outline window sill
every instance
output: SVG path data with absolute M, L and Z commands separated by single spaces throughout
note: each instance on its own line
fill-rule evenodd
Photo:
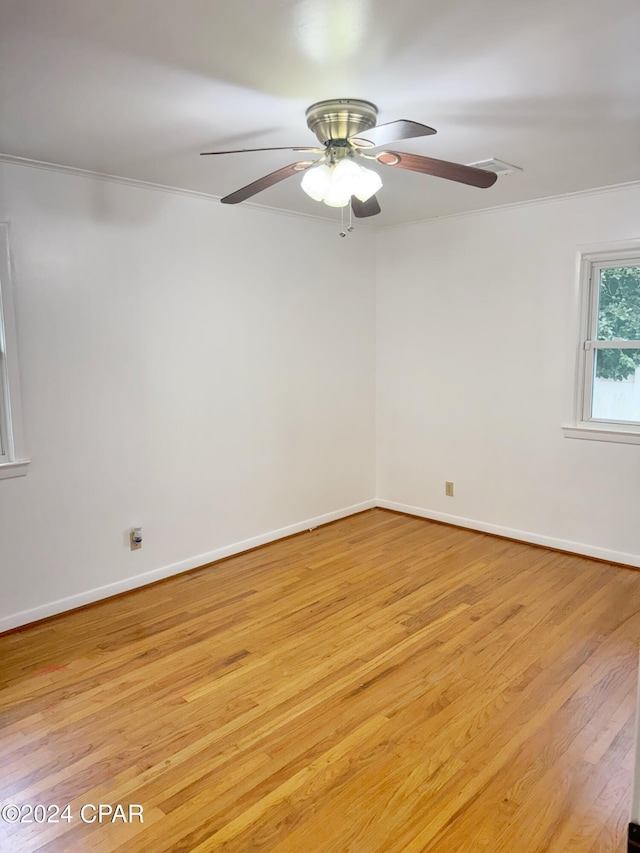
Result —
M 24 459 L 5 463 L 0 463 L 0 480 L 11 478 L 21 477 L 26 475 L 30 460 Z
M 621 443 L 634 444 L 640 444 L 640 430 L 632 428 L 628 429 L 621 427 L 595 426 L 582 424 L 581 425 L 563 426 L 562 429 L 566 438 L 593 440 Z

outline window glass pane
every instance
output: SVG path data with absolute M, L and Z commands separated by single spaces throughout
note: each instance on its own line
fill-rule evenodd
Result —
M 597 340 L 640 340 L 640 266 L 617 266 L 600 270 L 597 328 Z
M 633 422 L 640 423 L 640 349 L 604 349 L 595 351 L 595 370 L 592 400 L 592 417 L 605 420 Z

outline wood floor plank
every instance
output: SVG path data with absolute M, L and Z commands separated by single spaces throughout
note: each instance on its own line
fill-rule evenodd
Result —
M 470 850 L 480 853 L 622 853 L 630 803 L 640 618 L 640 572 L 379 509 L 375 509 L 0 637 L 0 805 L 70 804 L 71 823 L 0 822 L 0 850 L 46 853 L 95 850 L 101 853 L 250 853 L 453 853 Z M 141 805 L 145 823 L 82 822 L 83 804 Z

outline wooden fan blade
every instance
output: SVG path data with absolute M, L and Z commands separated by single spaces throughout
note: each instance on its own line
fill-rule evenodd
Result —
M 409 170 L 442 178 L 481 188 L 487 188 L 493 185 L 497 179 L 497 174 L 477 168 L 413 154 L 393 151 L 385 151 L 376 155 L 376 160 L 384 165 Z
M 436 134 L 437 132 L 434 128 L 408 120 L 398 120 L 392 122 L 376 126 L 350 139 L 350 141 L 360 147 L 378 147 L 394 141 Z
M 381 210 L 379 203 L 375 195 L 364 202 L 362 202 L 354 196 L 351 197 L 351 205 L 354 216 L 359 218 L 363 218 L 379 214 Z
M 199 156 L 207 156 L 225 154 L 247 153 L 256 152 L 281 150 L 301 152 L 306 152 L 323 153 L 325 149 L 323 148 L 305 147 L 278 147 L 256 148 L 219 151 L 201 152 Z
M 279 182 L 305 170 L 314 164 L 314 162 L 305 161 L 292 164 L 284 167 L 263 177 L 240 189 L 222 198 L 220 203 L 229 204 L 235 204 L 243 201 Z

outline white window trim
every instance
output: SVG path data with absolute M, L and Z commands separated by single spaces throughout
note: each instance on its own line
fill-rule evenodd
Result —
M 0 428 L 4 453 L 0 457 L 0 480 L 25 476 L 29 462 L 24 453 L 22 426 L 22 417 L 14 303 L 9 246 L 9 230 L 6 223 L 0 223 Z
M 640 424 L 604 420 L 591 417 L 594 359 L 592 354 L 594 350 L 608 348 L 620 348 L 620 342 L 596 341 L 593 334 L 597 308 L 598 290 L 594 283 L 600 268 L 618 264 L 640 265 L 640 242 L 635 241 L 622 247 L 581 254 L 580 277 L 580 295 L 581 299 L 579 344 L 577 358 L 575 405 L 575 423 L 562 427 L 565 437 L 632 444 L 640 444 Z M 624 341 L 625 347 L 640 348 L 640 341 Z

